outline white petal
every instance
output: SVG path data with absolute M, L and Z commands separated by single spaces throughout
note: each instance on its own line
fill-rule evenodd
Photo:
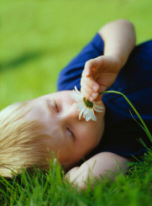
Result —
M 88 122 L 91 118 L 92 120 L 91 110 L 89 110 L 89 113 L 88 111 L 86 118 Z
M 81 118 L 81 116 L 85 108 L 83 108 L 80 112 L 79 117 L 79 121 Z
M 86 106 L 83 100 L 83 96 L 81 92 L 79 91 L 78 90 L 76 86 L 75 85 L 73 92 L 71 93 L 71 97 L 76 101 L 79 103 L 76 105 L 78 107 L 78 111 L 80 111 L 79 118 L 80 120 L 81 118 L 82 114 L 84 119 L 85 117 L 86 121 L 89 121 L 91 118 L 93 121 L 97 121 L 97 119 L 95 115 L 94 111 L 98 112 L 102 112 L 103 108 L 103 107 L 98 105 L 97 102 L 94 102 L 93 104 L 93 108 L 90 108 L 86 107 Z
M 90 117 L 88 113 L 86 117 L 85 116 L 86 121 L 89 121 L 90 119 Z
M 71 92 L 70 94 L 72 98 L 73 98 L 76 102 L 78 98 L 77 97 L 74 92 Z
M 93 109 L 92 112 L 92 119 L 93 121 L 97 121 L 97 119 L 95 115 Z
M 78 101 L 76 102 L 82 101 L 82 97 L 73 92 L 72 94 L 71 92 L 71 97 L 76 101 Z
M 78 107 L 78 111 L 81 111 L 83 109 L 84 111 L 85 107 L 84 104 L 80 103 L 79 102 L 76 106 Z
M 94 108 L 95 111 L 98 112 L 104 112 L 98 109 Z
M 103 107 L 98 105 L 95 103 L 94 102 L 94 107 L 98 109 L 103 109 Z
M 75 89 L 76 94 L 82 97 L 83 97 L 82 93 L 79 91 L 78 90 L 76 86 L 74 87 Z
M 89 113 L 89 109 L 87 108 L 86 107 L 83 113 L 85 116 Z

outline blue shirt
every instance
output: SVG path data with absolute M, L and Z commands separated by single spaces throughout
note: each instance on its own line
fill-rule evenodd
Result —
M 112 152 L 124 156 L 138 155 L 147 150 L 146 149 L 145 146 L 138 140 L 142 139 L 148 148 L 152 146 L 151 142 L 144 131 L 138 123 L 134 120 L 129 111 L 133 114 L 134 118 L 139 122 L 139 120 L 131 108 L 126 101 L 121 95 L 115 94 L 104 94 L 102 99 L 104 103 L 106 108 L 105 119 L 105 130 L 102 139 L 97 147 L 94 152 L 97 153 L 105 151 Z M 119 91 L 125 94 L 133 104 L 142 117 L 146 124 L 152 135 L 152 40 L 151 40 L 139 45 L 135 47 L 135 48 L 130 55 L 128 60 L 124 67 L 120 71 L 115 82 L 108 90 L 114 90 Z M 99 34 L 96 34 L 95 36 L 69 64 L 60 72 L 58 80 L 58 91 L 65 90 L 72 90 L 75 85 L 80 89 L 80 84 L 81 74 L 84 68 L 85 62 L 90 59 L 95 58 L 103 54 L 104 47 L 104 43 Z

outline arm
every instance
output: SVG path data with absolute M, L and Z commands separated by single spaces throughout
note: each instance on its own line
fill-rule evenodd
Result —
M 92 186 L 93 184 L 96 178 L 97 179 L 102 180 L 102 178 L 108 175 L 109 178 L 113 180 L 114 180 L 115 174 L 123 172 L 124 174 L 127 170 L 127 164 L 124 163 L 127 162 L 131 161 L 131 159 L 123 157 L 120 156 L 113 153 L 107 152 L 102 152 L 104 153 L 100 153 L 94 156 L 85 162 L 79 167 L 75 167 L 69 171 L 66 175 L 66 179 L 68 179 L 68 181 L 73 183 L 73 184 L 78 186 L 80 189 L 84 189 L 86 186 L 87 180 L 90 179 L 91 181 Z
M 119 60 L 120 62 L 120 69 L 124 66 L 129 56 L 135 45 L 136 39 L 134 27 L 132 23 L 126 20 L 118 20 L 107 24 L 99 30 L 99 33 L 102 38 L 104 41 L 105 42 L 104 55 L 108 55 L 113 56 Z
M 99 34 L 102 38 L 104 41 L 105 46 L 104 47 L 104 55 L 90 60 L 86 62 L 83 73 L 82 72 L 81 85 L 81 89 L 82 93 L 88 100 L 93 101 L 98 101 L 102 98 L 98 94 L 99 92 L 103 92 L 104 91 L 113 84 L 120 70 L 125 64 L 129 56 L 135 45 L 136 40 L 135 35 L 135 31 L 133 25 L 129 21 L 125 20 L 118 20 L 107 24 L 99 30 Z

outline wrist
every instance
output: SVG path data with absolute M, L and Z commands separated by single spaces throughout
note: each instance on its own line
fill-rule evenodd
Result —
M 117 68 L 118 66 L 120 70 L 126 63 L 128 59 L 130 53 L 128 54 L 127 48 L 126 51 L 121 51 L 121 48 L 120 50 L 119 46 L 116 47 L 118 48 L 114 51 L 105 50 L 104 55 L 107 55 L 113 57 L 117 65 Z
M 119 72 L 123 66 L 124 65 L 122 60 L 121 59 L 121 58 L 114 56 L 115 62 L 115 66 L 117 71 Z
M 104 56 L 106 57 L 109 62 L 110 59 L 111 63 L 111 66 L 112 72 L 117 73 L 120 71 L 123 66 L 123 62 L 122 62 L 121 58 L 117 57 L 119 56 L 109 54 L 109 55 Z

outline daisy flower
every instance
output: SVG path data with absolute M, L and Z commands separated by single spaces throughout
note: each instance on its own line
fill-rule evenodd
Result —
M 75 91 L 74 89 L 72 93 L 71 92 L 71 97 L 76 101 L 78 102 L 77 107 L 78 107 L 78 111 L 80 111 L 79 118 L 80 120 L 83 113 L 83 118 L 85 118 L 87 122 L 88 121 L 91 119 L 94 121 L 97 121 L 97 119 L 95 115 L 94 111 L 98 112 L 102 112 L 103 109 L 104 108 L 98 105 L 97 106 L 97 102 L 93 102 L 93 103 L 89 101 L 84 97 L 80 91 L 79 92 L 76 86 L 75 87 Z

